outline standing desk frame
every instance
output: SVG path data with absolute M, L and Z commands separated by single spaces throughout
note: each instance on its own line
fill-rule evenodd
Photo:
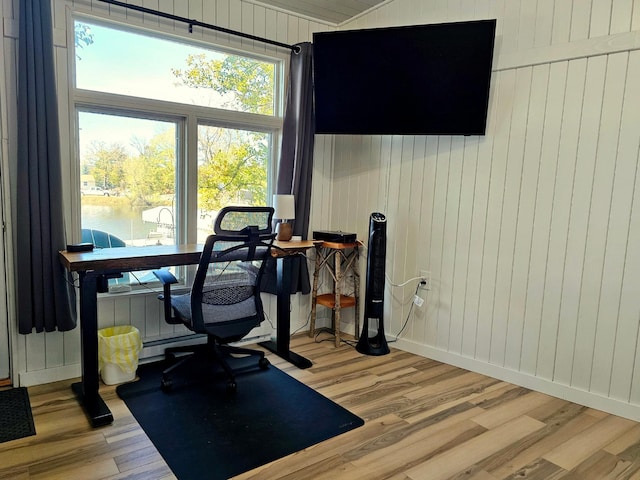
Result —
M 81 346 L 81 381 L 73 384 L 72 387 L 85 411 L 93 428 L 113 423 L 113 415 L 99 393 L 97 296 L 99 284 L 105 283 L 107 278 L 126 272 L 157 269 L 162 267 L 198 264 L 203 246 L 200 244 L 187 244 L 140 247 L 126 247 L 95 249 L 89 252 L 69 252 L 65 250 L 59 252 L 60 261 L 68 271 L 79 273 Z M 271 254 L 277 258 L 277 338 L 275 342 L 262 342 L 264 347 L 301 368 L 307 368 L 312 365 L 309 360 L 290 351 L 290 314 L 289 305 L 290 279 L 289 256 L 301 253 L 314 246 L 312 241 L 288 242 L 276 242 Z

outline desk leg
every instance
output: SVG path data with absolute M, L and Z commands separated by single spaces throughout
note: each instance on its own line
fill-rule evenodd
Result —
M 93 427 L 107 425 L 113 423 L 113 416 L 108 407 L 100 396 L 99 391 L 98 360 L 97 315 L 97 276 L 80 271 L 80 312 L 82 381 L 71 385 L 84 409 Z
M 289 256 L 277 258 L 277 337 L 276 342 L 270 341 L 260 343 L 260 345 L 296 366 L 302 369 L 308 368 L 313 364 L 309 360 L 295 353 L 290 351 L 290 316 L 291 264 Z

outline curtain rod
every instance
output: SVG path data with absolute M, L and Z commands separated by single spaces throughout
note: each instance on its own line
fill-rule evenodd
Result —
M 115 0 L 98 0 L 108 4 L 114 5 L 133 10 L 185 23 L 189 24 L 189 33 L 193 33 L 193 26 L 197 26 L 249 39 L 292 50 L 293 52 L 297 52 L 301 49 L 299 47 L 268 39 L 237 31 L 191 19 L 132 4 L 130 4 Z

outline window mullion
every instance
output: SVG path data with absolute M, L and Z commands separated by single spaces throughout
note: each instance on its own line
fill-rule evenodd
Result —
M 198 213 L 197 209 L 198 197 L 198 189 L 193 187 L 198 186 L 198 124 L 196 115 L 189 115 L 186 120 L 185 153 L 183 173 L 184 177 L 182 182 L 183 190 L 180 195 L 184 202 L 185 209 L 183 212 L 186 223 L 186 243 L 196 243 L 197 239 L 197 231 Z
M 129 111 L 138 116 L 144 111 L 155 116 L 165 115 L 169 118 L 195 116 L 206 122 L 213 122 L 217 124 L 231 127 L 254 128 L 261 130 L 281 129 L 282 125 L 282 117 L 262 115 L 189 105 L 158 100 L 154 100 L 78 89 L 74 91 L 74 103 L 89 111 L 93 108 L 103 111 L 107 108 L 111 108 L 119 113 Z

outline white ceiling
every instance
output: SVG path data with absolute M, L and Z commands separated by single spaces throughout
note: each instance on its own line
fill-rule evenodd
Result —
M 333 24 L 339 24 L 387 0 L 258 0 L 255 2 L 275 7 Z

